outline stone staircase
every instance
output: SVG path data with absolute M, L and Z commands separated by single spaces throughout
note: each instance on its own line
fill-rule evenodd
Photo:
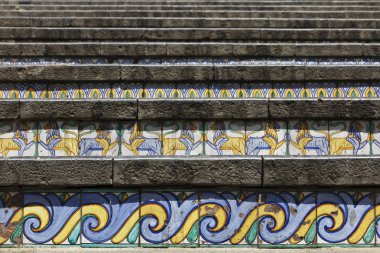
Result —
M 373 247 L 379 244 L 380 191 L 380 158 L 380 0 L 141 0 L 0 0 L 0 177 L 2 189 L 0 195 L 0 247 L 70 246 L 74 247 L 186 247 L 305 248 L 338 246 L 349 247 Z

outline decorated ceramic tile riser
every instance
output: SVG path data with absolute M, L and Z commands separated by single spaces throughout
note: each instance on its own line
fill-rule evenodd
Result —
M 244 96 L 242 97 L 251 98 L 269 98 L 269 92 L 272 88 L 272 84 L 268 83 L 244 83 L 242 84 L 241 85 L 241 89 Z
M 0 195 L 0 247 L 20 247 L 22 244 L 22 236 L 23 200 L 22 194 L 18 192 L 1 192 Z
M 373 193 L 363 192 L 319 192 L 317 195 L 317 232 L 318 236 L 317 243 L 322 246 L 329 245 L 337 245 L 344 244 L 353 246 L 357 245 L 374 246 L 375 242 L 375 217 L 374 200 L 375 196 Z
M 200 236 L 200 246 L 214 246 L 218 245 L 231 246 L 243 245 L 248 246 L 256 246 L 257 241 L 258 217 L 258 194 L 244 191 L 230 192 L 217 192 L 207 191 L 200 193 L 200 218 L 199 222 Z
M 186 98 L 190 99 L 205 98 L 213 98 L 213 92 L 209 89 L 209 85 L 206 83 L 179 83 L 181 84 L 177 84 L 177 90 L 179 91 L 180 97 L 186 99 Z
M 234 121 L 205 121 L 205 135 L 204 133 L 205 141 L 205 155 L 246 155 L 245 134 L 245 125 L 244 121 L 232 120 Z
M 121 152 L 122 156 L 155 156 L 162 155 L 162 133 L 161 124 L 158 122 L 124 122 L 122 125 L 121 137 L 122 135 L 121 144 Z
M 0 123 L 0 157 L 33 157 L 37 156 L 37 152 L 36 145 L 38 138 L 37 126 L 35 122 L 15 121 L 5 121 Z
M 140 244 L 143 246 L 155 246 L 159 245 L 164 246 L 179 246 L 196 247 L 198 244 L 198 233 L 199 228 L 198 223 L 199 218 L 198 201 L 198 194 L 194 192 L 189 192 L 185 191 L 181 192 L 166 192 L 151 191 L 147 192 L 142 192 L 140 208 L 141 209 L 140 232 Z
M 246 151 L 247 155 L 251 155 L 255 156 L 260 155 L 276 155 L 283 156 L 288 154 L 287 131 L 287 123 L 280 121 L 246 121 Z
M 80 245 L 80 232 L 81 234 L 80 224 L 81 218 L 80 197 L 80 193 L 54 193 L 56 192 L 49 193 L 27 192 L 24 195 L 23 228 L 23 245 Z
M 274 83 L 271 90 L 269 92 L 269 97 L 272 98 L 297 98 L 302 97 L 300 92 L 304 91 L 304 89 L 305 85 L 301 83 Z
M 374 203 L 375 215 L 373 218 L 375 234 L 375 245 L 376 247 L 380 247 L 380 209 L 380 194 L 379 192 L 375 192 L 374 195 Z
M 81 204 L 81 208 L 82 212 L 81 217 L 81 243 L 82 247 L 131 247 L 139 245 L 139 234 L 140 204 L 140 196 L 138 191 L 126 190 L 117 191 L 113 192 L 104 192 L 86 191 L 82 193 Z
M 17 98 L 26 99 L 44 98 L 48 98 L 47 85 L 48 84 L 40 83 L 31 83 L 27 84 L 17 84 L 15 85 L 17 92 L 18 90 Z
M 349 121 L 329 121 L 330 150 L 330 155 L 371 155 L 371 145 L 370 141 L 371 137 L 370 130 L 371 126 L 369 121 L 353 120 Z
M 218 83 L 214 83 L 210 85 L 210 90 L 212 93 L 212 97 L 215 98 L 222 98 L 220 99 L 227 98 L 236 98 L 244 96 L 242 95 L 244 94 L 237 92 L 240 91 L 240 84 L 238 83 L 222 83 L 224 84 Z
M 91 99 L 95 99 L 110 98 L 113 96 L 115 96 L 115 93 L 113 91 L 112 86 L 108 84 L 96 83 L 84 83 L 80 85 L 81 90 L 83 90 L 85 97 L 86 98 Z M 111 94 L 112 92 L 112 96 Z
M 16 84 L 4 83 L 0 83 L 0 99 L 14 99 L 19 98 L 19 92 L 15 85 Z
M 361 83 L 345 82 L 341 82 L 343 83 L 338 83 L 338 91 L 339 95 L 345 98 L 371 98 L 376 96 L 374 88 L 370 87 L 370 83 L 364 83 L 366 82 Z
M 290 136 L 289 151 L 289 155 L 318 156 L 329 155 L 329 141 L 328 122 L 321 120 L 294 120 L 289 122 L 288 130 Z
M 373 155 L 379 155 L 380 153 L 380 120 L 375 120 L 370 122 L 371 126 L 371 142 L 371 150 Z
M 316 208 L 316 197 L 315 193 L 309 192 L 265 192 L 260 194 L 258 213 L 259 220 L 258 225 L 258 232 L 259 236 L 258 243 L 258 247 L 274 247 L 278 246 L 289 247 L 310 247 L 315 246 L 317 237 L 316 232 L 317 215 Z
M 114 91 L 116 92 L 116 96 L 115 98 L 123 99 L 142 98 L 146 97 L 143 87 L 143 84 L 139 83 L 114 83 L 112 86 Z
M 76 122 L 50 121 L 43 121 L 38 123 L 39 140 L 38 147 L 38 155 L 41 157 L 49 157 L 72 156 L 78 156 L 78 126 Z
M 301 97 L 306 98 L 329 98 L 336 97 L 336 92 L 337 84 L 335 83 L 325 83 L 319 82 L 317 83 L 307 83 L 305 84 L 305 88 L 300 93 Z
M 144 98 L 176 98 L 179 96 L 179 92 L 178 92 L 175 84 L 173 83 L 148 83 L 150 84 L 145 84 L 144 92 L 145 96 Z
M 100 123 L 96 122 L 80 122 L 79 125 L 78 142 L 79 140 L 78 148 L 79 156 L 98 156 L 109 157 L 118 156 L 119 152 L 120 136 L 119 123 L 105 122 Z
M 81 89 L 79 84 L 75 83 L 65 83 L 67 84 L 59 83 L 55 83 L 53 84 L 49 84 L 48 87 L 48 93 L 49 98 L 56 99 L 81 99 L 85 98 L 85 93 L 83 89 Z
M 163 155 L 203 155 L 203 121 L 168 121 L 163 123 Z

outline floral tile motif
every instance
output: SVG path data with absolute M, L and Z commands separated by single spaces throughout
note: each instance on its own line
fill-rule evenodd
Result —
M 317 217 L 316 200 L 316 196 L 314 193 L 306 192 L 266 192 L 260 194 L 258 213 L 259 220 L 258 227 L 258 232 L 259 236 L 258 245 L 260 247 L 271 247 L 280 245 L 284 247 L 310 247 L 316 244 L 317 239 L 316 232 Z
M 246 151 L 247 155 L 276 155 L 283 156 L 288 154 L 288 147 L 287 126 L 286 122 L 278 121 L 246 121 Z
M 85 94 L 83 89 L 80 88 L 79 84 L 73 83 L 55 83 L 53 84 L 49 84 L 48 87 L 48 93 L 49 98 L 58 99 L 80 99 L 85 98 Z
M 323 83 L 319 82 L 317 83 L 307 83 L 305 84 L 305 88 L 300 93 L 301 97 L 306 98 L 328 98 L 337 97 L 337 94 L 340 94 L 336 92 L 337 85 L 334 83 Z
M 120 132 L 118 123 L 106 122 L 98 123 L 100 122 L 81 122 L 79 125 L 79 140 L 78 138 L 79 144 L 78 148 L 79 152 L 79 156 L 101 156 L 106 157 L 111 156 L 111 157 L 119 155 L 119 132 Z
M 214 83 L 210 85 L 210 90 L 213 94 L 212 97 L 215 98 L 223 99 L 224 98 L 237 98 L 238 96 L 237 91 L 241 90 L 240 89 L 240 84 L 238 83 Z
M 304 89 L 305 85 L 301 83 L 274 83 L 272 88 L 269 92 L 269 97 L 272 98 L 299 98 L 301 97 L 301 93 Z
M 178 97 L 178 92 L 176 88 L 176 85 L 172 83 L 148 83 L 150 84 L 146 84 L 144 90 L 145 94 L 145 98 L 174 98 Z
M 243 97 L 250 98 L 269 98 L 269 92 L 272 88 L 272 84 L 268 83 L 243 83 L 241 86 L 242 94 L 243 92 Z
M 219 245 L 236 245 L 255 246 L 257 242 L 258 220 L 258 194 L 249 192 L 240 191 L 238 192 L 200 192 L 200 218 L 199 222 L 200 236 L 200 246 Z
M 85 97 L 85 98 L 92 99 L 98 99 L 111 98 L 111 93 L 113 97 L 116 94 L 114 93 L 111 85 L 104 84 L 100 83 L 85 83 L 80 85 L 81 90 L 83 90 Z
M 289 121 L 288 129 L 290 137 L 289 150 L 289 155 L 303 155 L 318 156 L 329 155 L 329 141 L 328 122 L 321 120 L 313 121 L 315 120 L 296 120 L 292 121 Z
M 78 193 L 63 192 L 57 193 L 56 192 L 50 193 L 25 192 L 24 197 L 23 228 L 23 245 L 80 245 L 80 235 L 81 231 L 80 227 L 81 215 L 80 194 Z
M 205 155 L 246 155 L 245 134 L 245 125 L 244 121 L 240 121 L 206 121 L 205 124 Z
M 369 121 L 352 120 L 352 121 L 329 121 L 330 151 L 330 155 L 371 155 L 371 137 L 370 130 L 371 126 Z
M 345 98 L 351 98 L 349 99 L 358 98 L 370 98 L 375 97 L 375 91 L 372 87 L 371 88 L 369 83 L 363 83 L 365 82 L 360 83 L 346 82 L 341 82 L 343 83 L 338 83 L 338 89 L 337 89 L 340 95 L 341 96 Z
M 0 99 L 13 99 L 18 98 L 20 97 L 19 92 L 15 86 L 14 84 L 6 83 L 0 83 Z
M 47 84 L 41 83 L 30 83 L 26 84 L 17 84 L 15 85 L 16 89 L 17 98 L 26 99 L 44 98 L 48 98 Z M 11 95 L 12 97 L 15 95 Z
M 19 247 L 22 243 L 22 229 L 23 207 L 23 198 L 21 193 L 17 192 L 1 192 L 0 195 L 0 247 L 11 247 L 15 246 Z
M 162 133 L 161 124 L 158 122 L 151 122 L 127 122 L 123 123 L 122 127 L 121 136 L 122 136 L 121 143 L 121 152 L 122 156 L 155 156 L 162 155 Z
M 178 84 L 177 85 L 177 90 L 179 91 L 181 99 L 182 98 L 196 99 L 199 98 L 214 98 L 214 93 L 209 89 L 209 85 L 205 83 L 180 83 Z
M 38 155 L 42 157 L 74 156 L 78 156 L 78 126 L 76 122 L 50 121 L 43 121 L 38 124 L 39 139 L 38 146 Z
M 152 191 L 150 192 L 142 192 L 141 201 L 140 240 L 140 244 L 144 247 L 157 245 L 166 246 L 174 246 L 178 245 L 190 247 L 196 247 L 198 244 L 199 225 L 198 194 L 194 192 L 180 191 L 182 192 L 162 192 Z
M 371 139 L 371 154 L 376 155 L 380 154 L 380 121 L 378 120 L 373 120 L 375 121 L 371 121 Z
M 5 121 L 0 124 L 0 153 L 1 157 L 33 157 L 37 156 L 36 143 L 38 139 L 37 127 L 35 122 L 17 121 Z
M 200 121 L 168 121 L 163 123 L 163 155 L 203 155 L 203 123 Z
M 318 242 L 323 248 L 326 244 L 335 245 L 341 244 L 354 245 L 359 245 L 374 246 L 375 242 L 375 217 L 374 200 L 375 196 L 373 193 L 361 192 L 319 192 L 317 195 L 317 214 L 318 220 L 317 224 Z
M 145 98 L 146 96 L 143 89 L 143 84 L 139 83 L 114 83 L 112 87 L 116 94 L 115 98 L 122 99 L 130 99 L 141 98 Z
M 139 232 L 140 228 L 139 224 L 140 214 L 140 195 L 138 191 L 130 190 L 122 190 L 116 192 L 114 188 L 111 192 L 106 192 L 86 191 L 82 193 L 81 204 L 81 247 L 135 247 L 139 245 Z

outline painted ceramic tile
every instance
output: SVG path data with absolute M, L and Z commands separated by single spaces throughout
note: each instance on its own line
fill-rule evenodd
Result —
M 14 84 L 6 83 L 0 83 L 0 99 L 4 99 L 19 98 L 19 94 L 18 90 L 15 86 Z
M 213 97 L 221 99 L 226 98 L 234 98 L 238 97 L 237 91 L 240 89 L 240 84 L 238 83 L 213 83 L 212 85 L 211 83 L 210 89 L 213 94 L 212 98 Z
M 118 123 L 104 122 L 101 123 L 97 122 L 81 122 L 79 125 L 79 147 L 78 145 L 79 156 L 101 156 L 105 157 L 112 156 L 110 157 L 117 156 L 119 152 L 119 127 Z
M 138 246 L 139 242 L 139 231 L 140 207 L 139 209 L 140 196 L 138 191 L 124 190 L 119 192 L 94 192 L 86 191 L 82 193 L 81 206 L 82 216 L 81 231 L 81 247 L 125 247 Z
M 21 193 L 15 192 L 1 192 L 0 195 L 0 247 L 4 247 L 21 246 L 22 240 L 22 226 L 23 208 L 22 210 L 23 202 L 23 198 Z
M 143 85 L 140 83 L 115 83 L 114 85 L 113 83 L 113 88 L 116 92 L 116 98 L 126 98 L 124 99 L 133 98 L 145 98 L 146 96 L 143 89 Z
M 330 155 L 370 155 L 371 149 L 370 141 L 371 137 L 370 132 L 370 123 L 367 121 L 351 120 L 353 121 L 333 121 L 329 122 L 330 148 Z
M 73 83 L 57 83 L 53 84 L 49 84 L 48 86 L 48 90 L 49 98 L 60 99 L 80 99 L 85 98 L 84 90 L 80 89 L 79 84 Z
M 176 94 L 176 85 L 173 83 L 147 83 L 149 84 L 145 84 L 145 88 L 144 90 L 146 97 L 144 98 L 174 98 Z M 178 93 L 177 96 L 178 98 Z
M 371 121 L 371 130 L 372 128 L 371 135 L 371 150 L 373 155 L 377 155 L 380 154 L 380 120 L 374 120 L 376 121 Z
M 375 237 L 375 246 L 378 247 L 380 246 L 380 219 L 379 221 L 380 213 L 380 208 L 379 210 L 380 204 L 380 194 L 379 192 L 375 192 L 377 193 L 374 193 L 374 204 L 375 214 L 374 221 Z
M 124 156 L 146 156 L 144 155 L 153 156 L 162 155 L 161 126 L 160 122 L 126 122 L 122 124 L 122 129 L 121 133 L 122 137 L 121 154 Z
M 48 98 L 47 88 L 47 84 L 39 83 L 37 83 L 33 84 L 30 83 L 26 84 L 16 84 L 16 88 L 19 92 L 19 97 L 17 98 L 27 99 L 44 98 Z
M 334 245 L 341 244 L 374 246 L 375 242 L 375 224 L 374 194 L 362 192 L 319 192 L 317 195 L 317 211 L 318 223 L 317 221 L 318 244 L 324 246 L 327 244 Z
M 358 98 L 368 98 L 375 97 L 375 90 L 371 87 L 370 87 L 369 83 L 363 83 L 365 82 L 360 83 L 346 82 L 340 82 L 342 83 L 338 83 L 338 90 L 340 95 L 345 98 L 351 98 L 349 99 Z
M 287 134 L 287 126 L 286 122 L 278 121 L 246 121 L 246 151 L 247 155 L 281 155 L 279 156 L 287 155 L 288 151 Z
M 169 121 L 163 123 L 163 155 L 203 155 L 203 143 L 202 139 L 203 133 L 203 123 L 200 121 Z
M 209 85 L 206 83 L 179 83 L 178 85 L 177 83 L 177 88 L 181 94 L 180 97 L 183 98 L 195 99 L 196 98 L 214 98 L 214 95 L 209 88 Z
M 198 222 L 199 218 L 198 201 L 198 194 L 193 192 L 168 192 L 143 192 L 141 198 L 140 242 L 142 246 L 167 245 L 177 246 L 178 245 L 192 247 L 196 247 L 198 244 L 198 231 L 199 227 Z
M 205 123 L 205 155 L 246 155 L 245 138 L 245 126 L 244 121 L 209 121 Z
M 23 231 L 23 245 L 29 245 L 80 245 L 80 222 L 81 218 L 80 197 L 80 193 L 44 193 L 28 192 L 24 194 L 24 211 L 23 218 L 24 222 Z
M 290 155 L 303 155 L 301 156 L 309 155 L 316 156 L 329 155 L 329 145 L 328 122 L 319 120 L 320 121 L 304 120 L 294 120 L 289 122 L 288 130 L 290 135 L 289 152 Z
M 204 192 L 200 193 L 200 219 L 199 223 L 200 235 L 200 246 L 217 245 L 250 245 L 254 246 L 257 242 L 258 216 L 258 193 L 240 192 Z
M 241 86 L 242 91 L 244 91 L 245 96 L 242 97 L 253 98 L 269 98 L 269 92 L 272 88 L 272 84 L 270 83 L 243 83 Z
M 39 123 L 38 131 L 39 133 L 39 137 L 38 152 L 39 156 L 44 157 L 67 156 L 78 156 L 78 127 L 77 123 L 73 122 L 51 121 L 44 121 Z
M 110 92 L 111 94 L 113 90 L 111 86 L 106 83 L 85 83 L 80 85 L 80 88 L 84 91 L 85 97 L 86 98 L 94 99 L 98 99 L 111 98 Z
M 10 121 L 8 122 L 2 122 L 0 126 L 0 155 L 3 157 L 33 157 L 37 155 L 36 150 L 36 142 L 38 138 L 36 123 L 32 122 L 14 121 Z
M 327 98 L 336 97 L 336 89 L 337 85 L 334 83 L 323 83 L 319 82 L 317 83 L 307 83 L 305 84 L 305 88 L 300 93 L 301 97 L 308 98 Z
M 258 230 L 259 237 L 258 244 L 259 247 L 271 247 L 280 245 L 286 247 L 309 247 L 316 244 L 317 239 L 316 232 L 317 217 L 316 204 L 316 194 L 309 192 L 299 192 L 295 193 L 291 192 L 282 192 L 278 193 L 274 192 L 260 193 L 259 209 L 258 214 L 259 219 Z
M 269 92 L 269 97 L 272 98 L 297 98 L 301 97 L 301 93 L 304 89 L 305 85 L 301 83 L 274 83 L 272 88 Z

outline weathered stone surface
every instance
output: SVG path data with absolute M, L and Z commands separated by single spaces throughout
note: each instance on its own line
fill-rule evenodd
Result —
M 347 119 L 364 118 L 368 118 L 375 119 L 380 117 L 380 100 L 378 99 L 365 100 L 357 99 L 329 99 L 324 99 L 270 99 L 269 104 L 269 114 L 271 118 L 317 118 L 330 119 L 343 118 Z
M 121 76 L 122 80 L 131 81 L 183 81 L 187 80 L 198 81 L 213 80 L 213 66 L 211 65 L 202 66 L 180 65 L 121 65 Z
M 327 65 L 325 66 L 307 66 L 305 69 L 305 80 L 375 80 L 380 78 L 380 66 L 361 65 L 363 66 L 358 65 L 354 66 L 335 65 Z
M 160 158 L 115 158 L 114 163 L 114 186 L 156 186 L 179 185 L 184 185 L 189 186 L 194 185 L 217 186 L 261 186 L 261 170 L 262 163 L 261 158 L 244 158 L 228 157 L 228 159 L 222 159 L 214 157 L 206 158 L 195 157 L 187 158 L 175 158 L 164 157 Z
M 2 65 L 4 66 L 0 66 L 0 81 L 7 81 L 11 82 L 25 80 L 23 81 L 27 80 L 28 75 L 28 71 L 26 66 L 6 66 Z
M 157 42 L 153 43 L 128 43 L 114 42 L 116 43 L 108 42 L 101 42 L 101 55 L 110 56 L 119 56 L 117 57 L 124 56 L 130 57 L 137 56 L 166 56 L 166 43 Z
M 29 100 L 20 100 L 20 115 L 22 119 L 28 119 L 32 120 L 41 119 L 66 119 L 89 120 L 118 120 L 137 119 L 137 100 L 131 99 L 121 99 L 123 100 L 109 99 L 95 100 L 89 99 L 67 100 L 55 100 L 51 99 L 47 100 L 38 100 L 33 99 Z
M 59 158 L 55 157 L 54 159 L 35 159 L 31 158 L 24 159 L 20 158 L 16 159 L 0 159 L 0 179 L 2 183 L 2 186 L 14 186 L 18 185 L 27 186 L 90 186 L 110 185 L 112 181 L 112 162 L 111 158 L 82 159 L 80 158 Z
M 138 118 L 141 119 L 227 119 L 243 119 L 268 118 L 268 105 L 269 101 L 265 99 L 196 99 L 192 100 L 180 99 L 139 99 L 138 104 Z
M 15 119 L 19 118 L 20 114 L 20 105 L 18 100 L 8 99 L 4 99 L 0 100 L 0 120 L 7 119 Z
M 378 171 L 380 164 L 380 157 L 359 157 L 309 157 L 297 158 L 293 157 L 283 158 L 278 158 L 264 157 L 263 176 L 263 187 L 285 187 L 308 186 L 376 186 L 380 185 L 380 175 Z

